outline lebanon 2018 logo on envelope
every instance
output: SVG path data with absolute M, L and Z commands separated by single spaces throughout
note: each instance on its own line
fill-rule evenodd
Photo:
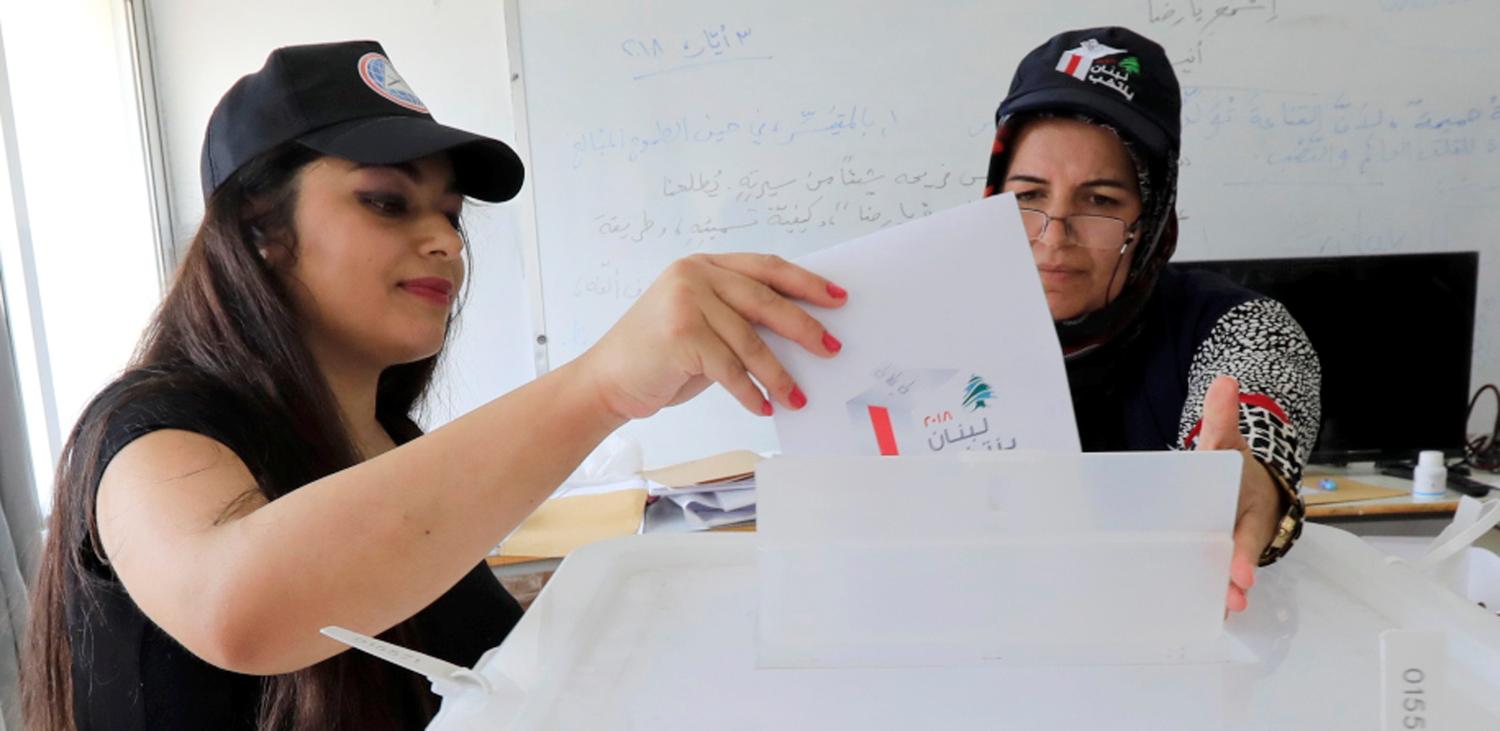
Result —
M 871 386 L 847 402 L 848 415 L 854 426 L 869 435 L 866 453 L 886 456 L 937 453 L 947 450 L 984 451 L 1008 450 L 1017 448 L 1016 438 L 993 429 L 987 412 L 995 396 L 994 391 L 981 375 L 971 374 L 965 377 L 957 369 L 905 368 L 886 363 L 871 373 Z

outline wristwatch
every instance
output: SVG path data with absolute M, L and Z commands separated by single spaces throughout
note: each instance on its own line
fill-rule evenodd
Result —
M 1259 566 L 1263 567 L 1271 564 L 1284 556 L 1296 539 L 1300 536 L 1305 516 L 1305 507 L 1304 502 L 1291 482 L 1278 470 L 1256 457 L 1256 462 L 1261 464 L 1277 486 L 1285 500 L 1286 509 L 1277 523 L 1276 530 L 1271 541 L 1262 552 L 1259 558 Z

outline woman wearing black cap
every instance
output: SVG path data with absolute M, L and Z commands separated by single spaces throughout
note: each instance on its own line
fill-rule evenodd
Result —
M 225 94 L 210 120 L 203 151 L 205 218 L 130 367 L 87 406 L 62 455 L 29 636 L 23 691 L 27 721 L 37 731 L 113 729 L 405 729 L 425 726 L 437 701 L 421 678 L 320 637 L 319 627 L 341 624 L 467 666 L 504 637 L 521 613 L 481 560 L 610 432 L 625 422 L 692 397 L 717 380 L 757 415 L 773 410 L 752 376 L 783 406 L 799 409 L 807 400 L 755 334 L 751 322 L 761 323 L 826 357 L 841 345 L 791 299 L 836 308 L 847 296 L 834 284 L 773 258 L 748 255 L 700 256 L 674 264 L 593 349 L 562 367 L 424 437 L 410 417 L 426 391 L 453 318 L 465 271 L 459 213 L 465 196 L 496 202 L 515 195 L 523 175 L 518 157 L 498 141 L 438 125 L 374 42 L 282 48 Z
M 1245 454 L 1227 610 L 1242 611 L 1256 569 L 1281 557 L 1300 531 L 1303 508 L 1294 488 L 1317 437 L 1320 416 L 1318 360 L 1303 331 L 1280 304 L 1211 275 L 1183 272 L 1167 264 L 1178 241 L 1175 196 L 1180 138 L 1181 93 L 1171 65 L 1161 46 L 1126 29 L 1115 27 L 1064 32 L 1025 56 L 997 113 L 997 130 L 985 194 L 1014 193 L 1020 206 L 1043 287 L 1062 344 L 1084 450 L 1236 449 Z

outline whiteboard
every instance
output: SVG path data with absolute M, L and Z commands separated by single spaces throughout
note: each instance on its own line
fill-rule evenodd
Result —
M 1178 0 L 1039 2 L 832 0 L 792 2 L 513 0 L 510 48 L 519 85 L 518 126 L 529 160 L 534 223 L 525 233 L 539 287 L 540 362 L 565 363 L 596 341 L 671 260 L 696 252 L 766 250 L 789 258 L 980 197 L 993 129 L 993 113 L 1021 56 L 1059 30 L 1110 24 L 1126 25 L 1165 45 L 1184 88 L 1180 260 L 1462 250 L 1482 251 L 1473 382 L 1500 381 L 1500 172 L 1500 49 L 1486 40 L 1500 15 L 1497 0 L 1304 0 L 1209 2 Z M 729 448 L 775 449 L 770 421 L 752 418 L 719 389 L 626 429 L 644 445 L 647 464 L 661 464 Z M 1370 347 L 1415 347 L 1419 333 L 1392 333 L 1391 341 Z

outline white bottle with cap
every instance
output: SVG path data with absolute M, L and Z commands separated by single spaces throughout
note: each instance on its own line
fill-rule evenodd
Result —
M 1441 496 L 1446 490 L 1447 471 L 1441 451 L 1430 450 L 1420 452 L 1418 462 L 1413 472 L 1413 494 L 1420 496 Z

